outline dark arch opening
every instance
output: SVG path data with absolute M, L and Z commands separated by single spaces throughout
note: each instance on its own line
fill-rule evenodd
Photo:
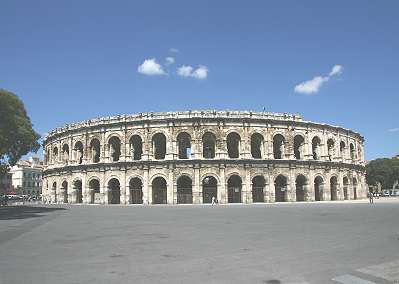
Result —
M 273 141 L 273 149 L 274 159 L 282 159 L 284 158 L 285 150 L 284 151 L 285 145 L 285 138 L 280 134 L 278 134 L 274 136 Z
M 76 197 L 76 203 L 82 203 L 83 201 L 82 183 L 82 181 L 80 180 L 76 180 L 73 185 L 74 187 L 74 189 Z
M 305 201 L 305 189 L 307 181 L 306 177 L 302 175 L 298 175 L 296 179 L 296 201 Z
M 63 181 L 62 186 L 63 204 L 64 203 L 68 203 L 68 183 L 67 181 Z
M 130 147 L 131 156 L 133 160 L 140 160 L 142 159 L 142 155 L 143 149 L 142 140 L 140 136 L 138 135 L 133 135 L 130 139 L 129 141 Z
M 203 179 L 202 183 L 203 203 L 212 203 L 212 198 L 213 196 L 216 200 L 217 198 L 217 179 L 211 176 L 208 176 Z
M 133 178 L 132 178 L 129 183 L 130 197 L 130 203 L 133 204 L 142 204 L 143 202 L 143 194 L 142 189 L 143 185 L 141 179 L 137 177 Z
M 242 201 L 241 193 L 242 191 L 242 180 L 240 176 L 236 175 L 232 175 L 228 180 L 228 203 L 241 203 Z
M 154 159 L 158 160 L 162 160 L 165 159 L 166 155 L 166 136 L 162 133 L 157 133 L 153 136 L 152 141 L 153 145 Z
M 68 144 L 64 144 L 62 148 L 62 159 L 64 163 L 67 163 L 69 159 L 69 146 Z
M 108 203 L 111 204 L 120 204 L 120 183 L 118 179 L 114 178 L 112 178 L 108 183 Z
M 90 197 L 90 203 L 95 203 L 96 199 L 96 195 L 99 200 L 100 188 L 100 183 L 98 179 L 93 179 L 89 181 Z
M 334 152 L 335 144 L 334 140 L 330 138 L 329 140 L 328 138 L 327 144 L 327 148 L 329 161 L 332 161 L 334 157 L 335 151 Z
M 261 159 L 262 157 L 264 139 L 262 135 L 258 133 L 254 133 L 251 137 L 251 154 L 254 159 Z
M 84 153 L 83 146 L 82 142 L 79 141 L 75 143 L 75 148 L 74 146 L 75 154 L 75 160 L 76 160 L 78 164 L 82 164 L 83 160 L 83 155 Z
M 315 200 L 316 201 L 321 201 L 323 198 L 323 181 L 322 177 L 318 176 L 317 176 L 314 181 Z
M 179 155 L 179 159 L 189 159 L 191 155 L 191 137 L 188 133 L 184 132 L 181 132 L 177 137 L 178 149 Z
M 286 202 L 287 200 L 287 179 L 285 176 L 281 175 L 279 175 L 275 180 L 275 201 L 278 202 Z
M 294 154 L 296 159 L 299 160 L 304 158 L 303 147 L 304 149 L 304 138 L 300 135 L 296 135 L 294 138 Z
M 216 137 L 213 133 L 210 132 L 206 132 L 203 136 L 202 138 L 203 148 L 203 158 L 207 159 L 211 159 L 215 158 Z
M 355 178 L 353 178 L 353 196 L 356 201 L 357 198 L 357 179 Z
M 330 178 L 330 188 L 331 200 L 337 200 L 338 198 L 337 199 L 337 194 L 338 186 L 337 177 L 334 176 Z
M 109 139 L 109 155 L 111 159 L 111 161 L 116 162 L 114 161 L 119 161 L 121 153 L 121 144 L 120 139 L 116 136 L 114 136 Z
M 315 160 L 319 160 L 321 155 L 320 150 L 321 141 L 319 137 L 315 136 L 312 140 L 312 149 L 313 159 Z
M 91 157 L 91 161 L 94 163 L 98 163 L 100 160 L 100 152 L 101 154 L 100 147 L 100 142 L 99 140 L 95 138 L 96 139 L 92 139 L 90 143 Z
M 156 177 L 152 182 L 152 190 L 153 204 L 167 204 L 167 185 L 166 180 L 162 177 Z
M 192 189 L 192 179 L 187 176 L 182 176 L 178 178 L 177 183 L 177 203 L 180 204 L 192 204 L 193 202 Z
M 264 202 L 264 194 L 265 182 L 265 178 L 262 176 L 255 176 L 252 180 L 252 198 L 253 202 Z
M 229 133 L 227 137 L 227 147 L 228 157 L 231 158 L 235 158 L 233 159 L 239 158 L 240 152 L 240 143 L 241 139 L 239 134 L 234 132 L 230 133 Z

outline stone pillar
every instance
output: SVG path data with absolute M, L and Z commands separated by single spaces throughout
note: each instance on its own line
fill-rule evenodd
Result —
M 251 203 L 253 202 L 252 195 L 252 185 L 250 173 L 250 168 L 246 167 L 245 168 L 245 180 L 243 185 L 242 200 L 243 203 Z
M 228 196 L 227 191 L 227 189 L 225 177 L 225 165 L 223 164 L 224 165 L 220 165 L 220 185 L 218 185 L 217 198 L 221 204 L 223 204 L 228 203 L 227 196 Z
M 173 204 L 177 203 L 176 187 L 175 188 L 174 179 L 174 172 L 173 168 L 170 167 L 168 170 L 167 183 L 167 204 Z
M 149 170 L 148 168 L 144 168 L 144 172 L 143 189 L 143 204 L 152 204 L 152 188 L 150 184 L 149 177 Z
M 273 179 L 271 182 L 270 180 L 269 187 L 269 202 L 274 203 L 275 201 L 275 184 Z
M 194 172 L 193 191 L 193 203 L 196 204 L 201 204 L 202 202 L 201 186 L 200 173 L 200 167 L 197 163 L 195 166 L 194 164 Z
M 267 178 L 265 179 L 264 196 L 264 201 L 268 203 L 271 202 L 271 198 L 270 189 L 271 191 L 270 187 L 269 178 Z

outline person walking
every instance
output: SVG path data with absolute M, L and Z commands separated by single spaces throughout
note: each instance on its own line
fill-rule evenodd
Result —
M 211 204 L 212 206 L 216 204 L 216 200 L 215 202 L 216 199 L 213 195 L 212 198 Z
M 369 192 L 369 200 L 370 204 L 373 204 L 374 200 L 373 201 L 374 198 L 372 197 L 374 197 L 372 192 Z

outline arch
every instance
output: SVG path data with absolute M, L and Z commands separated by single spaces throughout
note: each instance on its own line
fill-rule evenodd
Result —
M 281 134 L 276 134 L 273 138 L 273 151 L 274 159 L 284 159 L 285 153 L 285 139 L 283 135 Z
M 240 148 L 241 138 L 239 134 L 235 132 L 232 132 L 228 134 L 226 139 L 227 141 L 227 147 L 228 157 L 231 158 L 235 159 L 239 158 L 240 152 Z
M 352 179 L 353 191 L 353 197 L 355 201 L 357 198 L 357 179 L 355 178 Z
M 83 144 L 81 141 L 77 141 L 74 146 L 75 158 L 78 164 L 82 164 L 83 162 L 84 149 Z
M 314 187 L 315 197 L 315 201 L 319 201 L 323 200 L 324 180 L 321 176 L 316 176 L 314 180 Z
M 260 175 L 259 175 L 252 178 L 252 201 L 256 203 L 257 202 L 264 202 L 264 193 L 266 182 L 264 176 Z
M 68 183 L 65 179 L 62 183 L 61 187 L 62 201 L 64 203 L 68 203 Z
M 216 200 L 217 198 L 217 193 L 218 183 L 217 179 L 214 176 L 208 175 L 202 179 L 202 189 L 203 203 L 212 203 L 212 198 L 213 196 Z
M 115 135 L 115 136 L 110 137 L 108 141 L 109 152 L 109 156 L 111 161 L 115 162 L 120 160 L 121 152 L 121 141 L 119 137 Z
M 257 133 L 255 133 L 251 135 L 251 152 L 252 158 L 257 159 L 261 159 L 263 155 L 263 152 L 264 138 L 261 134 Z
M 240 176 L 236 175 L 231 175 L 233 176 L 230 176 L 227 182 L 228 194 L 228 203 L 241 203 L 242 201 L 241 195 L 242 189 L 242 180 Z
M 143 204 L 143 194 L 142 187 L 143 189 L 143 184 L 142 180 L 138 177 L 132 177 L 129 182 L 130 198 L 129 203 L 132 204 Z
M 191 135 L 186 132 L 180 132 L 177 136 L 178 151 L 178 155 L 179 159 L 189 159 L 191 156 Z
M 341 158 L 345 158 L 345 155 L 346 145 L 344 141 L 341 141 L 340 144 L 340 154 Z
M 52 189 L 54 196 L 54 201 L 56 204 L 57 200 L 57 183 L 55 180 L 52 185 Z
M 158 176 L 159 177 L 155 177 L 152 182 L 152 196 L 153 204 L 167 204 L 167 184 L 165 178 Z
M 348 195 L 349 181 L 348 177 L 344 176 L 346 177 L 343 177 L 343 188 L 344 200 L 348 200 Z
M 332 161 L 334 157 L 335 151 L 335 141 L 331 138 L 330 137 L 327 141 L 327 150 L 329 161 Z
M 58 161 L 58 147 L 56 146 L 54 146 L 53 151 L 53 163 L 57 163 Z
M 75 179 L 73 183 L 73 186 L 75 194 L 76 199 L 75 200 L 76 203 L 83 203 L 83 199 L 82 184 L 82 180 L 80 179 Z
M 65 164 L 69 159 L 69 145 L 66 143 L 64 143 L 62 147 L 62 159 Z
M 338 198 L 337 194 L 338 190 L 338 181 L 336 176 L 332 176 L 330 179 L 330 194 L 331 200 L 337 200 Z
M 90 199 L 89 203 L 95 203 L 96 199 L 96 195 L 97 197 L 100 193 L 100 182 L 98 178 L 94 177 L 89 182 L 90 195 Z
M 153 151 L 154 159 L 158 160 L 162 160 L 165 159 L 166 155 L 166 137 L 163 133 L 159 132 L 155 134 L 154 134 L 152 138 L 152 147 Z
M 304 175 L 300 174 L 296 177 L 296 183 L 295 181 L 296 187 L 296 201 L 305 201 L 307 179 Z
M 185 175 L 181 175 L 177 180 L 177 203 L 180 204 L 191 204 L 193 203 L 192 186 L 192 182 L 191 178 Z
M 287 183 L 288 185 L 287 179 L 288 178 L 281 174 L 275 178 L 275 202 L 286 202 L 287 200 Z
M 305 140 L 303 136 L 298 134 L 294 137 L 294 155 L 297 160 L 304 159 L 304 146 Z
M 312 140 L 312 151 L 313 159 L 315 160 L 319 160 L 321 155 L 320 151 L 321 145 L 321 141 L 319 137 L 318 136 L 314 136 Z
M 143 147 L 142 137 L 136 134 L 134 135 L 132 135 L 129 140 L 129 147 L 131 156 L 133 160 L 140 160 L 142 159 Z
M 100 160 L 101 148 L 99 139 L 95 138 L 93 138 L 90 142 L 91 161 L 91 162 L 96 163 L 98 163 Z
M 214 133 L 210 132 L 206 132 L 202 137 L 202 142 L 203 158 L 207 159 L 211 159 L 215 158 L 216 144 L 216 137 Z
M 108 204 L 120 204 L 120 183 L 118 179 L 116 178 L 111 178 L 108 182 Z
M 354 161 L 356 157 L 355 158 L 356 151 L 355 153 L 355 148 L 353 143 L 350 143 L 350 156 L 352 161 Z

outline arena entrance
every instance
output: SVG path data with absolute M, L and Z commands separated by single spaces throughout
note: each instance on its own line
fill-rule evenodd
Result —
M 115 177 L 108 182 L 108 203 L 111 204 L 120 204 L 120 184 L 119 182 Z
M 253 202 L 264 202 L 264 194 L 265 180 L 263 176 L 257 176 L 252 179 L 252 198 Z
M 130 197 L 130 203 L 133 204 L 142 204 L 143 202 L 142 182 L 140 179 L 141 178 L 134 177 L 136 178 L 132 178 L 129 183 Z
M 167 204 L 167 184 L 164 178 L 160 177 L 157 177 L 153 180 L 152 185 L 152 194 L 153 204 Z
M 330 194 L 331 200 L 335 200 L 339 199 L 337 197 L 338 186 L 337 177 L 336 178 L 335 176 L 330 178 Z
M 283 202 L 287 201 L 286 194 L 287 196 L 287 178 L 284 176 L 283 175 L 279 175 L 275 180 L 275 202 Z
M 63 198 L 63 203 L 68 203 L 68 183 L 69 182 L 65 181 L 62 184 L 62 189 L 61 187 Z
M 74 182 L 74 186 L 76 197 L 76 203 L 81 203 L 83 202 L 82 185 L 82 181 L 80 180 L 78 180 Z
M 228 180 L 228 203 L 241 203 L 242 201 L 241 195 L 242 187 L 242 182 L 241 178 L 237 175 L 232 175 Z
M 90 196 L 90 203 L 95 203 L 95 202 L 96 193 L 98 197 L 100 191 L 100 185 L 99 180 L 95 179 L 93 179 L 89 182 Z
M 189 177 L 185 176 L 181 176 L 177 181 L 177 203 L 180 204 L 192 204 L 193 202 L 192 189 L 192 181 Z
M 298 175 L 297 179 L 296 177 L 296 201 L 305 201 L 305 190 L 306 180 L 305 176 L 301 175 Z
M 315 178 L 314 182 L 315 200 L 316 201 L 321 201 L 323 198 L 323 179 L 319 176 Z
M 210 176 L 208 176 L 204 178 L 202 184 L 203 203 L 211 203 L 212 201 L 212 197 L 216 197 L 214 198 L 217 199 L 217 181 L 214 177 Z

